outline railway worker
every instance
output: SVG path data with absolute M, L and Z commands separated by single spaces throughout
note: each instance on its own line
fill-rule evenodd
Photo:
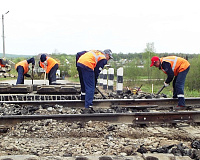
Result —
M 186 60 L 183 58 L 175 56 L 169 56 L 160 58 L 156 56 L 155 56 L 151 58 L 151 63 L 150 67 L 154 66 L 160 69 L 166 74 L 167 74 L 167 78 L 164 82 L 164 86 L 166 87 L 169 86 L 170 82 L 173 80 L 173 98 L 178 98 L 178 106 L 174 109 L 178 110 L 185 109 L 185 104 L 184 91 L 184 87 L 186 76 L 190 68 L 190 63 Z M 172 79 L 174 78 L 174 80 Z
M 18 76 L 16 84 L 24 84 L 24 76 L 28 77 L 32 77 L 28 74 L 27 74 L 29 70 L 29 64 L 32 63 L 32 68 L 34 68 L 35 63 L 35 59 L 33 58 L 29 58 L 31 59 L 21 61 L 16 64 L 15 67 L 16 71 L 18 72 Z
M 0 59 L 0 68 L 3 67 L 5 67 L 6 63 L 4 59 Z
M 11 67 L 6 59 L 2 58 L 4 59 L 0 59 L 0 72 L 10 72 L 11 68 Z
M 40 60 L 39 63 L 39 67 L 43 68 L 45 70 L 45 74 L 48 73 L 49 85 L 56 85 L 56 73 L 59 66 L 58 60 L 57 62 L 55 59 L 54 59 L 48 56 L 45 55 L 47 54 L 41 54 Z
M 91 50 L 85 53 L 78 59 L 77 64 L 77 69 L 80 70 L 81 74 L 79 77 L 81 85 L 84 89 L 82 90 L 85 90 L 85 108 L 83 111 L 83 113 L 93 113 L 94 111 L 92 107 L 93 103 L 94 94 L 98 76 L 101 71 L 107 63 L 109 59 L 112 59 L 112 51 L 109 49 L 103 51 L 97 50 Z

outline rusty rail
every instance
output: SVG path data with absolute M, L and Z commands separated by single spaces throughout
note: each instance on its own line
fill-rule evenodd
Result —
M 165 98 L 161 99 L 98 99 L 100 100 L 97 99 L 93 101 L 93 106 L 96 107 L 101 106 L 99 107 L 106 108 L 114 106 L 139 106 L 157 105 L 161 107 L 167 107 L 176 106 L 178 102 L 178 99 L 168 98 Z M 64 100 L 61 98 L 55 99 L 47 98 L 43 100 L 43 99 L 38 100 L 33 98 L 33 96 L 31 100 L 31 94 L 29 98 L 25 101 L 19 100 L 0 100 L 0 103 L 14 104 L 29 105 L 49 104 L 53 105 L 57 104 L 62 105 L 66 107 L 84 107 L 84 101 L 80 100 L 73 99 L 73 97 L 72 96 L 70 100 Z M 185 98 L 186 104 L 194 106 L 195 105 L 200 105 L 200 98 Z M 47 97 L 48 97 L 48 95 L 44 95 Z
M 0 116 L 0 125 L 13 125 L 20 122 L 25 121 L 36 120 L 49 119 L 53 119 L 71 122 L 76 121 L 85 121 L 83 122 L 92 121 L 107 121 L 113 123 L 119 123 L 140 124 L 158 124 L 162 123 L 167 124 L 173 124 L 182 122 L 187 123 L 199 123 L 200 121 L 200 111 L 183 111 L 179 112 L 153 112 L 155 113 L 150 112 L 146 112 L 126 113 L 107 113 L 101 114 L 97 113 L 93 114 L 67 114 L 47 115 L 20 115 L 4 116 Z

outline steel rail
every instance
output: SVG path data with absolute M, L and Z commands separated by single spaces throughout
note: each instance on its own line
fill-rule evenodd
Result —
M 114 106 L 133 106 L 152 105 L 157 105 L 163 107 L 176 106 L 178 102 L 178 99 L 168 98 L 164 98 L 162 99 L 95 99 L 93 102 L 93 106 L 95 107 L 108 108 Z M 53 105 L 57 104 L 62 105 L 65 107 L 84 107 L 84 101 L 82 100 L 36 100 L 30 100 L 28 101 L 0 101 L 0 103 L 12 104 L 29 105 L 41 105 L 46 104 Z M 190 106 L 189 105 L 195 106 L 193 105 L 200 105 L 200 98 L 186 98 L 185 97 L 186 105 Z
M 53 119 L 65 121 L 70 122 L 79 121 L 83 122 L 92 121 L 105 121 L 113 123 L 117 123 L 138 124 L 158 124 L 162 123 L 169 124 L 173 124 L 182 122 L 187 123 L 200 123 L 200 111 L 181 111 L 179 112 L 146 112 L 126 113 L 108 113 L 104 114 L 100 113 L 88 114 L 66 114 L 46 115 L 18 115 L 0 116 L 0 125 L 14 125 L 20 122 L 25 121 L 36 120 L 49 119 Z

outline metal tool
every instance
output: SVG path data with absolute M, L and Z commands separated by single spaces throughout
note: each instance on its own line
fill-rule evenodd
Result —
M 102 95 L 103 99 L 107 99 L 105 95 L 96 87 L 96 90 Z
M 141 88 L 143 84 L 138 88 L 138 89 L 135 94 L 139 94 L 138 93 Z
M 160 94 L 160 93 L 165 87 L 165 85 L 163 85 L 163 87 L 158 91 L 156 95 Z
M 46 86 L 46 71 L 45 69 L 44 78 L 44 83 Z
M 32 84 L 33 84 L 33 80 L 34 76 L 33 71 L 34 65 L 32 65 L 32 78 L 31 76 L 32 80 Z
M 45 70 L 44 77 L 44 83 L 46 86 L 46 78 L 47 72 L 46 74 L 47 68 L 46 64 L 45 66 L 44 64 L 44 72 Z

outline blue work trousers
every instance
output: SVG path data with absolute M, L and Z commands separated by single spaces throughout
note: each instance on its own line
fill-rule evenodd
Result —
M 178 106 L 185 106 L 184 90 L 184 88 L 186 76 L 190 68 L 190 65 L 185 71 L 178 73 L 178 75 L 174 78 L 173 85 L 173 98 L 178 98 Z
M 81 74 L 81 77 L 79 77 L 81 85 L 81 88 L 84 87 L 86 88 L 84 89 L 85 88 L 81 89 L 84 91 L 85 89 L 85 104 L 85 108 L 90 108 L 88 107 L 93 105 L 93 101 L 95 89 L 95 78 L 94 71 L 91 70 L 91 71 L 84 69 L 80 67 L 78 67 L 79 70 Z
M 79 73 L 79 78 L 81 86 L 81 100 L 85 100 L 85 85 L 84 84 L 82 72 L 80 67 L 77 67 L 78 75 Z
M 58 68 L 58 64 L 55 64 L 52 68 L 48 74 L 49 84 L 50 85 L 56 84 L 56 73 Z
M 18 74 L 18 76 L 16 84 L 24 84 L 24 68 L 22 66 L 18 66 L 16 70 L 17 70 Z

